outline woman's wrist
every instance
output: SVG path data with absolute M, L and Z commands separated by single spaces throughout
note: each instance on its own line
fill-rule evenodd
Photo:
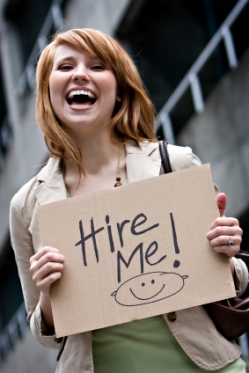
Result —
M 40 294 L 40 305 L 42 317 L 44 322 L 48 328 L 54 328 L 54 323 L 53 319 L 52 310 L 51 304 L 50 295 L 42 292 Z

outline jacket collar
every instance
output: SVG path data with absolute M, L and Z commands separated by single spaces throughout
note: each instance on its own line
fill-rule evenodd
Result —
M 40 205 L 65 199 L 67 198 L 65 186 L 62 173 L 60 167 L 60 158 L 50 157 L 47 164 L 38 174 L 37 177 L 37 183 L 34 189 L 35 194 L 38 201 Z
M 138 144 L 135 140 L 129 139 L 125 139 L 126 158 L 126 162 L 128 181 L 130 183 L 158 176 L 160 172 L 161 162 L 158 150 L 158 143 L 144 142 Z M 60 169 L 60 159 L 52 156 L 45 167 L 38 173 L 37 178 L 38 183 L 34 189 L 38 202 L 40 205 L 61 200 L 67 198 L 65 186 L 62 173 Z

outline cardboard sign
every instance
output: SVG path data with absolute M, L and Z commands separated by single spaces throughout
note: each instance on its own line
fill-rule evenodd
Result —
M 195 306 L 235 296 L 235 292 L 228 259 L 225 255 L 215 253 L 206 237 L 211 224 L 219 215 L 211 172 L 209 165 L 203 165 L 119 187 L 39 206 L 38 215 L 43 245 L 47 245 L 58 248 L 65 257 L 65 266 L 62 278 L 51 287 L 51 300 L 57 338 L 58 337 L 105 327 Z

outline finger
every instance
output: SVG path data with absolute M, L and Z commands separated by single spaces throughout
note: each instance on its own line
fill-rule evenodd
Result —
M 227 240 L 227 243 L 229 240 L 228 236 L 236 236 L 236 235 L 241 237 L 243 233 L 242 229 L 238 226 L 218 226 L 213 229 L 209 231 L 206 235 L 206 237 L 210 240 L 220 236 L 226 236 Z
M 37 271 L 33 274 L 32 279 L 37 283 L 42 280 L 49 276 L 53 273 L 59 272 L 62 273 L 64 267 L 63 264 L 59 263 L 56 263 L 51 262 L 47 263 L 43 266 Z
M 217 204 L 219 209 L 220 215 L 221 216 L 225 215 L 224 214 L 224 213 L 226 206 L 226 197 L 225 193 L 220 193 L 217 197 Z
M 45 294 L 49 294 L 50 289 L 52 284 L 61 278 L 62 275 L 61 272 L 56 272 L 52 273 L 48 276 L 43 279 L 40 279 L 37 283 L 36 285 L 39 291 L 43 292 Z
M 231 247 L 233 249 L 235 246 L 237 251 L 237 247 L 239 247 L 242 241 L 242 240 L 241 236 L 238 235 L 234 236 L 230 236 L 224 235 L 226 236 L 220 236 L 216 237 L 210 241 L 211 246 L 213 246 L 213 248 L 223 247 L 224 246 L 227 248 Z M 223 249 L 224 251 L 224 248 Z
M 50 262 L 55 263 L 53 262 L 64 263 L 65 259 L 65 257 L 61 254 L 58 252 L 46 252 L 39 260 L 35 260 L 34 257 L 31 261 L 30 271 L 33 275 L 36 272 L 45 265 Z
M 49 252 L 55 252 L 59 253 L 59 250 L 55 248 L 49 246 L 45 246 L 41 249 L 35 254 L 30 258 L 30 262 L 34 261 L 38 261 L 42 256 Z
M 53 266 L 52 263 L 47 263 L 47 265 L 42 267 L 39 271 L 34 274 L 32 278 L 37 288 L 42 292 L 48 294 L 52 283 L 60 278 L 61 278 L 62 273 L 63 269 L 63 264 L 57 263 L 56 262 Z
M 211 230 L 218 226 L 239 226 L 239 222 L 238 219 L 231 217 L 219 217 L 214 221 L 210 227 L 210 231 Z
M 49 246 L 45 246 L 34 255 L 30 258 L 30 262 L 31 266 L 37 263 L 40 263 L 39 267 L 45 263 L 46 262 L 51 260 L 52 261 L 57 261 L 61 262 L 65 260 L 65 258 L 59 251 L 59 250 Z
M 233 245 L 231 246 L 227 245 L 224 245 L 220 246 L 214 246 L 213 249 L 218 253 L 222 253 L 226 255 L 230 258 L 234 257 L 239 251 L 240 249 L 240 245 Z

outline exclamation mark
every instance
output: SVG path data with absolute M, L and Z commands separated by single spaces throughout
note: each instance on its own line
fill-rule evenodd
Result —
M 171 225 L 172 229 L 172 233 L 174 245 L 176 255 L 177 254 L 181 253 L 180 252 L 177 240 L 177 236 L 176 233 L 174 220 L 173 215 L 174 214 L 170 213 Z M 176 260 L 175 260 L 173 264 L 174 269 L 175 268 L 178 268 L 180 265 L 180 261 Z

